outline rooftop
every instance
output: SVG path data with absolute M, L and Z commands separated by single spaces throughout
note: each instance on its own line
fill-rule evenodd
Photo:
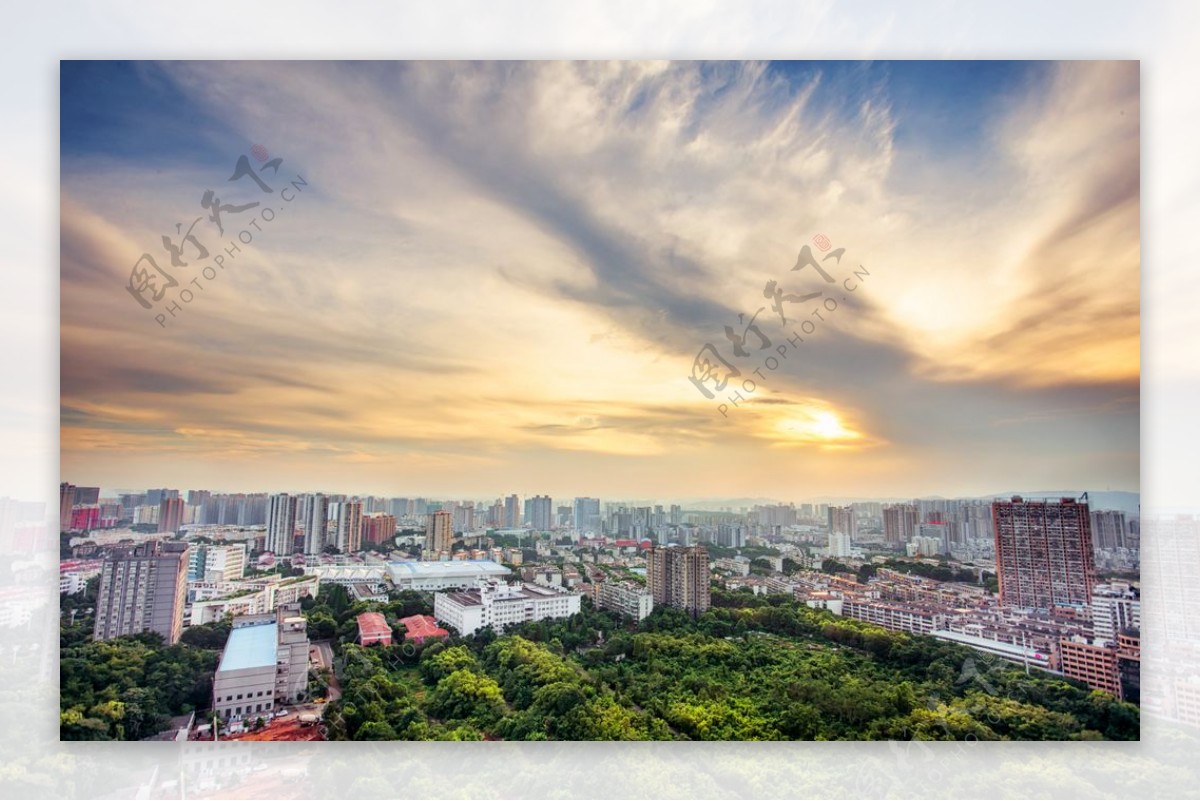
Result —
M 381 613 L 375 612 L 365 612 L 357 615 L 357 620 L 360 637 L 374 637 L 387 635 L 391 635 L 391 628 L 387 623 L 386 618 Z
M 510 571 L 498 563 L 488 560 L 457 560 L 449 561 L 389 562 L 388 568 L 394 580 L 405 578 L 432 578 L 469 576 L 482 577 L 507 575 Z
M 274 667 L 276 663 L 278 636 L 278 623 L 266 623 L 257 625 L 245 626 L 231 630 L 217 672 L 264 667 Z
M 400 623 L 406 627 L 406 636 L 422 638 L 436 636 L 448 636 L 448 631 L 437 626 L 436 620 L 432 617 L 425 615 L 416 615 L 400 619 Z
M 495 588 L 492 597 L 495 602 L 507 602 L 525 599 L 533 599 L 557 597 L 567 597 L 579 594 L 567 592 L 563 590 L 526 583 L 517 584 L 501 584 Z M 473 606 L 482 604 L 482 595 L 478 588 L 441 593 L 461 606 Z

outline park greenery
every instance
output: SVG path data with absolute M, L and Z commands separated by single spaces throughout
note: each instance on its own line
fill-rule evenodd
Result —
M 325 585 L 317 598 L 302 600 L 311 640 L 329 640 L 335 655 L 334 673 L 312 673 L 311 696 L 324 697 L 327 683 L 337 684 L 324 715 L 327 738 L 354 740 L 871 740 L 1043 740 L 1138 739 L 1139 709 L 1071 680 L 995 661 L 966 647 L 923 636 L 892 631 L 806 607 L 787 596 L 712 589 L 712 609 L 695 618 L 672 608 L 659 608 L 639 624 L 595 608 L 585 597 L 581 612 L 567 619 L 527 623 L 498 635 L 491 630 L 418 644 L 404 641 L 400 618 L 431 612 L 431 595 L 397 591 L 385 602 L 353 601 L 343 586 Z M 212 676 L 229 631 L 229 621 L 188 628 L 178 644 L 168 646 L 153 633 L 93 643 L 90 638 L 94 581 L 82 594 L 64 597 L 61 636 L 61 738 L 66 739 L 141 739 L 164 729 L 170 716 L 204 711 L 210 701 Z M 395 631 L 392 646 L 356 644 L 358 613 L 380 611 Z
M 416 646 L 397 640 L 395 645 L 362 647 L 353 642 L 353 616 L 370 607 L 391 619 L 421 602 L 418 594 L 386 603 L 350 603 L 342 592 L 323 593 L 308 614 L 327 618 L 336 638 L 337 673 L 342 695 L 325 709 L 327 736 L 333 739 L 779 740 L 929 739 L 1030 740 L 1137 739 L 1138 709 L 1074 681 L 997 662 L 958 644 L 887 630 L 805 607 L 784 596 L 763 597 L 713 588 L 713 609 L 695 619 L 677 610 L 662 607 L 638 625 L 594 608 L 585 598 L 583 611 L 569 619 L 527 623 L 498 636 L 488 628 L 476 635 Z

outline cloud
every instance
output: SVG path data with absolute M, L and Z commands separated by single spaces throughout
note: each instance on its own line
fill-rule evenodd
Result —
M 759 458 L 752 474 L 789 469 L 797 447 L 839 447 L 826 481 L 888 484 L 947 481 L 971 468 L 966 452 L 996 456 L 995 474 L 1017 476 L 1038 453 L 1073 450 L 1059 483 L 1076 485 L 1096 467 L 1095 453 L 1137 447 L 1137 307 L 1137 65 L 1063 64 L 1004 100 L 991 116 L 1000 120 L 967 157 L 995 161 L 997 170 L 964 176 L 897 132 L 918 109 L 894 104 L 885 71 L 817 65 L 790 72 L 757 63 L 202 63 L 163 64 L 153 76 L 188 98 L 199 119 L 214 120 L 201 151 L 147 167 L 130 158 L 64 155 L 62 228 L 63 470 L 107 470 L 87 452 L 103 450 L 118 473 L 122 440 L 143 472 L 177 470 L 176 453 L 193 455 L 196 476 L 253 476 L 229 467 L 234 454 L 289 465 L 277 475 L 355 477 L 383 490 L 393 482 L 452 481 L 460 489 L 489 486 L 486 470 L 542 481 L 710 483 L 696 465 Z M 286 207 L 272 193 L 253 196 L 280 213 L 164 330 L 123 289 L 134 259 L 195 210 L 200 191 L 224 183 L 235 157 L 261 141 L 309 186 Z M 839 309 L 758 384 L 751 403 L 724 417 L 686 381 L 694 355 L 708 341 L 729 355 L 723 328 L 762 306 L 768 279 L 793 292 L 826 291 Z M 848 250 L 834 289 L 808 271 L 790 272 L 799 248 L 820 231 Z M 766 309 L 762 318 L 773 349 L 796 335 Z M 1115 482 L 1137 483 L 1136 467 L 1108 462 Z M 613 458 L 657 464 L 660 475 L 614 467 Z M 854 294 L 840 286 L 860 264 L 867 270 Z

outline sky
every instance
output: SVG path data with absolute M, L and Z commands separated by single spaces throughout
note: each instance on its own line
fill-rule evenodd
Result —
M 62 62 L 61 69 L 61 479 L 82 485 L 486 498 L 512 493 L 646 498 L 970 496 L 1015 490 L 1139 490 L 1139 70 L 1136 62 Z M 142 306 L 128 287 L 144 253 L 177 282 Z M 201 199 L 213 190 L 223 232 Z M 175 267 L 162 237 L 182 247 Z M 208 257 L 182 238 L 190 228 Z

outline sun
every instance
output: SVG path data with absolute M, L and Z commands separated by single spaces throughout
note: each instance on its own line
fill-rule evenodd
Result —
M 775 424 L 776 433 L 783 435 L 780 440 L 786 443 L 803 443 L 829 447 L 846 447 L 859 444 L 863 437 L 861 433 L 847 427 L 837 413 L 826 409 L 801 408 L 791 410 Z

